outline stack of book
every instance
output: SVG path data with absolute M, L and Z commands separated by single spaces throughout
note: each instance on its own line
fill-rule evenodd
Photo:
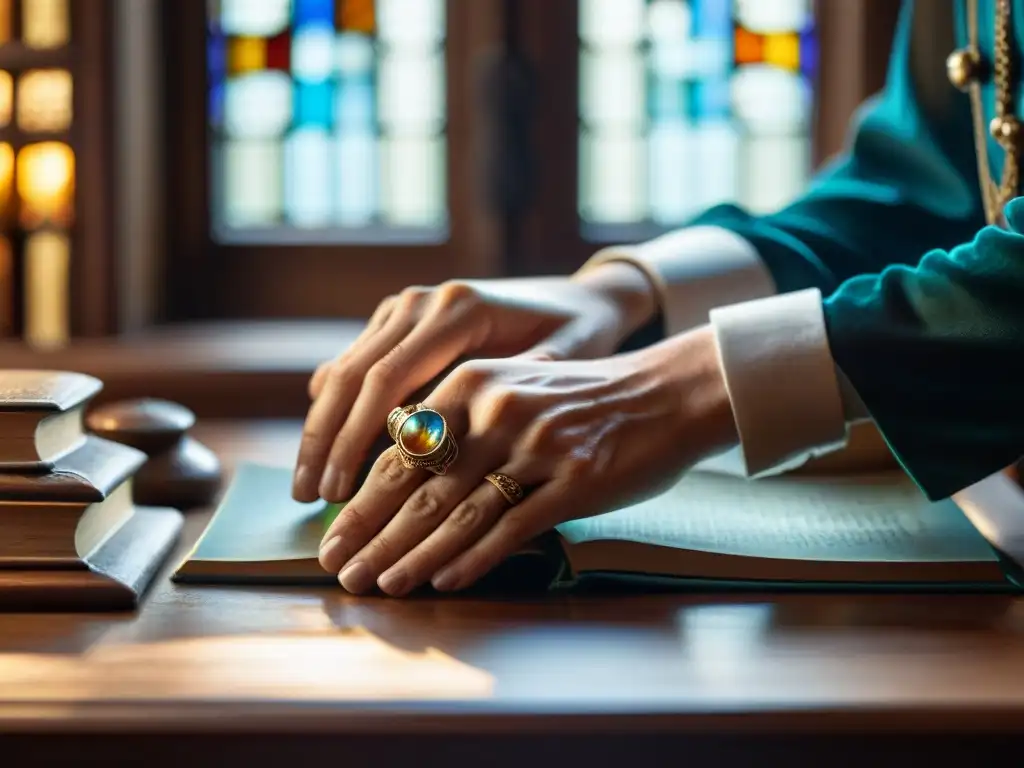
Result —
M 132 500 L 132 480 L 147 458 L 135 449 L 88 434 L 84 427 L 84 409 L 103 387 L 100 381 L 82 374 L 42 371 L 0 371 L 0 610 L 112 610 L 133 608 L 176 541 L 183 520 L 180 513 L 173 509 L 137 507 Z

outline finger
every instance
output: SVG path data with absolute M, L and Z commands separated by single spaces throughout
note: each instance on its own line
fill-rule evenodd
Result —
M 343 365 L 375 334 L 382 329 L 394 310 L 396 298 L 392 296 L 385 299 L 380 303 L 363 329 L 346 351 L 333 361 L 328 361 L 319 365 L 310 380 L 308 390 L 310 398 L 314 400 L 320 395 L 328 372 L 331 366 L 336 364 Z
M 332 445 L 364 385 L 366 374 L 370 367 L 397 346 L 410 332 L 413 322 L 410 317 L 393 315 L 390 322 L 343 365 L 332 365 L 325 387 L 308 412 L 300 445 L 293 484 L 293 496 L 300 501 L 314 501 L 317 497 L 324 467 Z
M 383 591 L 393 596 L 401 596 L 430 581 L 433 575 L 481 539 L 510 509 L 510 503 L 489 481 L 483 480 L 454 509 L 432 533 L 389 568 L 378 578 L 378 584 Z
M 448 475 L 432 477 L 415 489 L 372 540 L 345 563 L 340 570 L 339 581 L 347 591 L 358 594 L 371 590 L 381 575 L 407 553 L 430 536 L 479 484 L 481 479 L 499 460 L 489 460 L 488 455 L 494 456 L 494 447 L 488 447 L 481 441 L 467 441 L 459 450 L 465 461 L 457 462 Z M 375 496 L 370 503 L 374 505 L 377 501 Z
M 321 497 L 329 501 L 342 501 L 351 492 L 356 473 L 374 439 L 380 432 L 390 411 L 402 404 L 404 400 L 443 371 L 467 351 L 474 331 L 468 324 L 445 321 L 430 322 L 426 317 L 401 344 L 395 346 L 370 372 L 336 438 L 326 459 L 319 490 Z
M 427 470 L 405 468 L 395 447 L 381 454 L 374 464 L 361 488 L 344 507 L 329 527 L 322 540 L 319 556 L 321 566 L 327 571 L 335 574 L 380 531 L 390 517 L 402 506 L 412 493 L 431 476 Z
M 456 591 L 469 587 L 496 566 L 512 555 L 531 539 L 549 530 L 558 518 L 558 510 L 566 504 L 567 490 L 565 483 L 553 481 L 540 487 L 502 517 L 478 540 L 435 574 L 432 579 L 433 586 L 439 591 Z

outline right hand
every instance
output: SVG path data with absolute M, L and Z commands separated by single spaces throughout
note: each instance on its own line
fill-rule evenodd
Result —
M 434 288 L 410 288 L 382 302 L 357 340 L 337 358 L 321 365 L 310 380 L 309 392 L 313 402 L 306 421 L 292 491 L 298 501 L 313 501 L 319 496 L 329 501 L 343 501 L 354 491 L 353 482 L 389 412 L 460 359 L 525 355 L 537 359 L 577 359 L 603 357 L 614 353 L 626 338 L 652 318 L 657 305 L 646 278 L 633 265 L 611 262 L 573 277 L 467 281 L 453 281 Z

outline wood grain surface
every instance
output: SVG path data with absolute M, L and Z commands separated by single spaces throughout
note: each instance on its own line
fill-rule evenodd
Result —
M 746 765 L 757 756 L 758 764 L 895 764 L 936 754 L 977 764 L 1024 732 L 1024 601 L 1000 597 L 815 595 L 587 594 L 495 600 L 462 597 L 405 599 L 353 598 L 336 589 L 232 589 L 172 585 L 162 576 L 136 615 L 9 615 L 0 617 L 0 749 L 30 748 L 41 763 L 79 753 L 108 762 L 223 764 L 225 759 L 335 759 L 347 765 L 405 764 L 429 754 L 428 765 L 470 760 L 473 750 L 485 750 L 487 765 L 586 763 L 596 765 L 642 758 L 647 765 Z M 294 458 L 300 426 L 297 422 L 200 423 L 195 433 L 231 467 L 240 459 L 287 464 Z M 209 512 L 189 514 L 183 541 L 169 569 L 201 531 Z

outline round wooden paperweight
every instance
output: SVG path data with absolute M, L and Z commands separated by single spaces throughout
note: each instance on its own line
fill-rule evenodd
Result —
M 195 422 L 195 416 L 188 408 L 172 402 L 154 399 L 139 399 L 99 406 L 87 415 L 86 424 L 88 430 L 100 437 L 135 448 L 145 453 L 150 458 L 136 476 L 133 483 L 133 499 L 139 505 L 172 507 L 183 510 L 210 505 L 217 494 L 222 478 L 220 462 L 213 452 L 187 434 Z

